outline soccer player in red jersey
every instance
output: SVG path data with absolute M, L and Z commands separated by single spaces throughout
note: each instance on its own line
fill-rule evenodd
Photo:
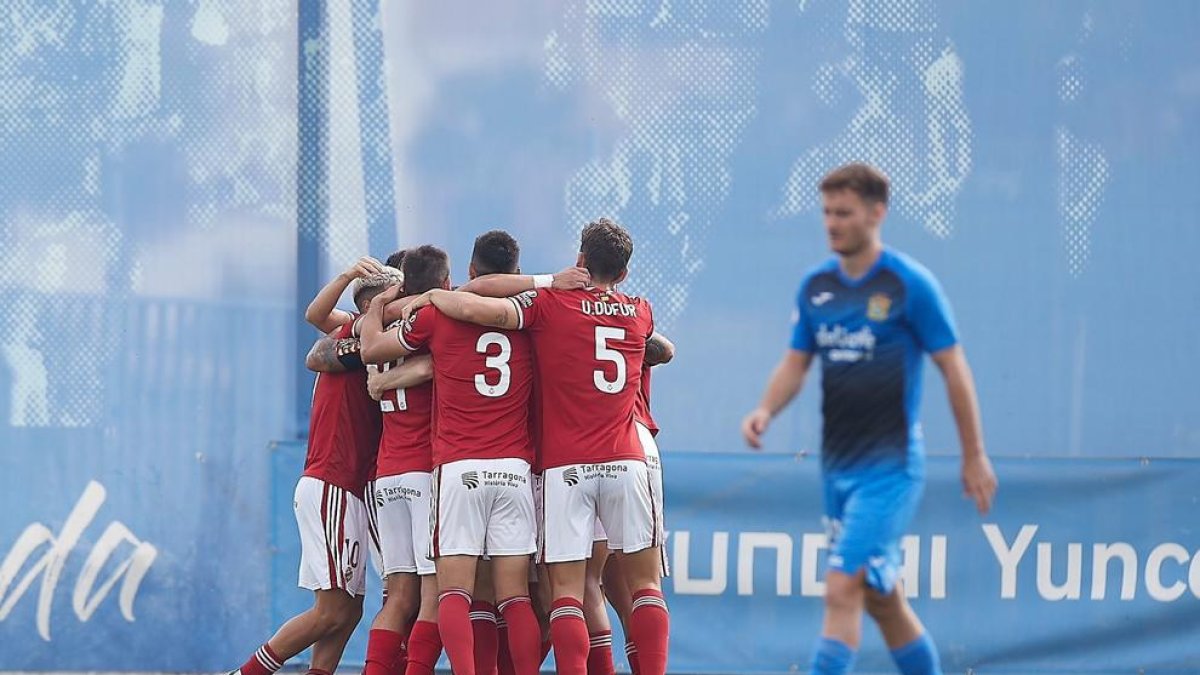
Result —
M 509 646 L 516 672 L 525 675 L 536 673 L 540 663 L 540 630 L 528 596 L 528 556 L 536 550 L 536 526 L 530 482 L 532 455 L 528 416 L 533 375 L 532 350 L 527 335 L 513 331 L 498 331 L 448 319 L 432 306 L 411 316 L 400 328 L 384 332 L 378 313 L 390 297 L 388 293 L 377 297 L 363 324 L 364 354 L 368 361 L 396 358 L 427 346 L 434 359 L 437 427 L 434 442 L 435 488 L 432 541 L 440 592 L 438 615 L 442 637 L 456 674 L 473 675 L 476 667 L 471 612 L 492 611 L 472 604 L 477 562 L 486 553 L 490 556 L 499 608 L 506 621 Z M 517 274 L 519 249 L 509 234 L 495 230 L 477 238 L 470 269 L 472 279 L 482 273 Z M 429 246 L 409 252 L 404 264 L 422 255 L 445 260 L 445 254 Z M 496 669 L 493 654 L 489 670 Z
M 366 508 L 361 498 L 373 468 L 382 426 L 378 405 L 367 395 L 365 369 L 356 368 L 345 371 L 319 374 L 314 389 L 307 455 L 304 470 L 295 490 L 294 505 L 301 538 L 300 586 L 315 591 L 314 607 L 288 621 L 235 672 L 241 675 L 271 675 L 288 659 L 312 645 L 312 661 L 309 673 L 328 675 L 336 670 L 341 654 L 362 613 L 362 596 L 365 589 L 365 561 L 368 536 Z M 364 269 L 358 278 L 365 278 L 353 298 L 361 312 L 372 298 L 397 279 L 394 275 Z M 344 322 L 331 311 L 324 318 L 306 313 L 319 324 L 337 326 L 336 340 L 352 339 L 353 316 L 345 312 Z M 336 299 L 354 278 L 343 274 L 321 292 Z
M 588 675 L 608 675 L 614 672 L 611 628 L 605 601 L 612 605 L 618 616 L 626 636 L 625 652 L 632 672 L 637 675 L 640 671 L 636 648 L 629 636 L 629 621 L 633 598 L 621 572 L 619 561 L 608 554 L 607 535 L 597 519 L 593 553 L 588 562 L 584 605 L 585 617 L 589 633 Z M 671 361 L 675 355 L 673 342 L 656 331 L 647 342 L 641 382 L 635 406 L 635 420 L 646 454 L 646 460 L 652 478 L 655 497 L 659 500 L 656 506 L 660 513 L 666 513 L 662 501 L 664 492 L 660 456 L 655 440 L 659 430 L 650 410 L 650 388 L 651 368 Z M 663 548 L 662 575 L 668 577 L 669 571 L 667 553 Z
M 434 290 L 418 298 L 405 312 L 430 304 L 451 318 L 507 330 L 529 330 L 537 353 L 536 366 L 544 413 L 542 417 L 543 510 L 541 558 L 548 563 L 552 588 L 551 633 L 558 673 L 585 674 L 589 640 L 583 609 L 586 563 L 592 549 L 595 518 L 599 516 L 634 598 L 629 627 L 644 675 L 663 675 L 666 669 L 669 619 L 660 586 L 662 523 L 641 437 L 636 427 L 634 413 L 647 341 L 653 333 L 652 309 L 646 301 L 617 292 L 613 286 L 625 278 L 633 244 L 625 228 L 603 218 L 584 227 L 578 264 L 590 272 L 593 287 L 571 291 L 534 290 L 506 299 L 486 298 L 467 293 Z

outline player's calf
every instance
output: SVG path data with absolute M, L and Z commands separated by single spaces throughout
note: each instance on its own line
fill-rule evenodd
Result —
M 632 593 L 632 607 L 628 624 L 629 632 L 636 649 L 639 671 L 645 675 L 663 675 L 666 671 L 669 643 L 669 613 L 661 588 L 661 550 L 657 545 L 636 552 L 618 554 L 626 582 Z
M 881 593 L 869 587 L 866 591 L 866 610 L 879 627 L 895 663 L 903 675 L 941 675 L 940 661 L 935 645 L 906 599 L 901 584 L 897 583 L 890 593 Z

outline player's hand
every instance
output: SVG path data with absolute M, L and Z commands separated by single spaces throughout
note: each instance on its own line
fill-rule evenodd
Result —
M 561 290 L 573 290 L 587 287 L 591 282 L 590 273 L 586 268 L 578 267 L 569 267 L 553 275 L 553 280 L 551 288 Z
M 756 450 L 762 448 L 761 437 L 766 431 L 771 421 L 772 417 L 771 413 L 767 410 L 762 408 L 757 408 L 744 418 L 742 425 L 742 434 L 747 444 L 752 448 Z
M 401 321 L 408 321 L 412 314 L 422 307 L 432 304 L 432 297 L 433 289 L 418 296 L 411 302 L 402 309 L 401 316 Z
M 396 300 L 402 291 L 401 285 L 394 285 L 389 287 L 372 298 L 370 302 L 371 311 L 380 311 L 388 304 Z
M 986 514 L 990 509 L 998 484 L 990 461 L 985 453 L 964 457 L 962 468 L 962 478 L 964 493 L 966 497 L 974 501 L 980 514 Z
M 363 256 L 356 261 L 344 274 L 351 279 L 364 278 L 384 271 L 382 263 L 370 256 Z
M 371 398 L 376 401 L 380 401 L 385 390 L 381 384 L 382 376 L 375 364 L 367 364 L 367 370 L 368 374 L 367 381 L 367 389 Z

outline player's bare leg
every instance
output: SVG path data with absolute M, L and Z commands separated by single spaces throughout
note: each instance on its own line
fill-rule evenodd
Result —
M 440 556 L 436 561 L 439 595 L 437 616 L 440 635 L 456 675 L 475 675 L 474 642 L 470 618 L 470 610 L 478 560 L 475 556 L 461 555 Z
M 612 629 L 605 601 L 605 593 L 602 586 L 602 580 L 609 553 L 607 540 L 594 541 L 591 555 L 586 566 L 584 601 L 584 614 L 589 636 L 589 649 L 587 667 L 589 675 L 611 675 L 614 671 L 612 652 Z
M 317 671 L 331 674 L 335 672 L 346 645 L 362 617 L 363 609 L 363 596 L 350 596 L 342 590 L 319 591 L 319 593 L 339 593 L 350 602 L 345 605 L 340 605 L 339 619 L 332 623 L 329 632 L 313 644 L 311 664 L 308 672 Z
M 438 599 L 438 583 L 435 575 L 420 576 L 420 605 L 416 622 L 409 637 L 408 645 L 409 659 L 405 675 L 432 675 L 442 650 L 442 643 L 437 623 Z
M 389 675 L 399 670 L 403 656 L 404 643 L 410 624 L 419 607 L 420 599 L 420 583 L 416 573 L 396 573 L 388 575 L 385 580 L 386 593 L 383 605 L 372 622 L 368 642 L 364 675 Z
M 813 661 L 812 672 L 821 675 L 846 673 L 852 668 L 855 653 L 861 641 L 862 623 L 866 592 L 865 572 L 860 570 L 855 576 L 831 569 L 826 573 L 825 609 L 822 632 L 816 647 Z
M 629 616 L 632 610 L 632 595 L 622 572 L 619 557 L 610 555 L 604 567 L 602 589 L 605 597 L 616 613 L 623 630 L 626 642 L 624 649 L 631 671 L 633 675 L 640 675 L 640 665 L 637 659 L 637 653 L 629 634 Z
M 315 590 L 315 603 L 312 608 L 285 623 L 266 644 L 276 658 L 280 665 L 332 633 L 342 631 L 348 625 L 353 629 L 361 615 L 361 597 L 356 599 L 341 589 Z
M 906 675 L 913 674 L 932 675 L 941 673 L 938 653 L 920 620 L 909 604 L 901 586 L 898 582 L 890 594 L 882 594 L 870 588 L 866 589 L 865 604 L 866 610 L 878 626 L 890 651 L 900 671 Z
M 628 631 L 636 648 L 639 672 L 645 675 L 663 675 L 666 671 L 669 637 L 669 613 L 661 590 L 662 552 L 658 545 L 632 553 L 617 552 L 622 573 L 631 592 L 632 606 L 628 622 Z
M 533 675 L 539 671 L 541 663 L 541 629 L 529 593 L 529 570 L 530 560 L 528 555 L 496 556 L 492 558 L 493 582 L 499 609 L 505 621 L 508 647 L 516 675 Z
M 541 652 L 541 659 L 543 664 L 551 649 L 550 622 L 550 608 L 553 602 L 552 587 L 549 577 L 549 570 L 547 564 L 536 564 L 536 571 L 538 582 L 531 584 L 530 593 L 541 630 L 542 647 Z
M 498 629 L 496 607 L 496 595 L 493 585 L 491 560 L 480 559 L 476 566 L 475 579 L 470 614 L 475 660 L 476 675 L 496 675 L 498 667 Z
M 573 561 L 548 564 L 552 598 L 550 617 L 550 629 L 558 675 L 585 675 L 589 640 L 583 609 L 583 599 L 585 594 L 586 560 Z

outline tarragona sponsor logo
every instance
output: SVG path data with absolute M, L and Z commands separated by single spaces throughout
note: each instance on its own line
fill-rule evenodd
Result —
M 29 524 L 11 545 L 0 566 L 0 622 L 5 621 L 33 583 L 40 578 L 40 589 L 37 595 L 36 628 L 42 640 L 51 641 L 51 610 L 67 559 L 74 551 L 106 500 L 107 490 L 98 482 L 90 481 L 57 534 L 40 521 Z M 86 623 L 119 581 L 118 606 L 123 617 L 131 623 L 135 620 L 133 606 L 143 580 L 158 555 L 157 547 L 140 539 L 122 522 L 115 520 L 108 523 L 93 545 L 74 582 L 72 608 L 79 621 Z M 106 578 L 100 580 L 101 572 L 111 570 Z
M 970 586 L 1008 601 L 1035 596 L 1047 601 L 1130 601 L 1144 597 L 1163 603 L 1200 598 L 1200 550 L 1193 551 L 1174 541 L 1138 546 L 1124 542 L 1064 542 L 1060 536 L 1053 541 L 1038 540 L 1040 525 L 1026 524 L 1007 536 L 998 524 L 982 524 L 980 535 L 992 553 L 993 564 L 972 563 Z M 667 538 L 672 564 L 671 589 L 678 595 L 772 594 L 782 596 L 822 597 L 825 589 L 821 574 L 828 540 L 824 533 L 749 532 L 714 532 L 702 534 L 674 530 Z M 939 600 L 947 598 L 948 573 L 955 570 L 950 536 L 937 534 L 924 536 L 906 535 L 901 541 L 902 564 L 898 572 L 907 596 Z M 693 561 L 695 551 L 708 551 L 709 561 Z M 764 568 L 773 569 L 773 584 L 770 575 Z M 1026 571 L 1032 566 L 1033 580 Z

